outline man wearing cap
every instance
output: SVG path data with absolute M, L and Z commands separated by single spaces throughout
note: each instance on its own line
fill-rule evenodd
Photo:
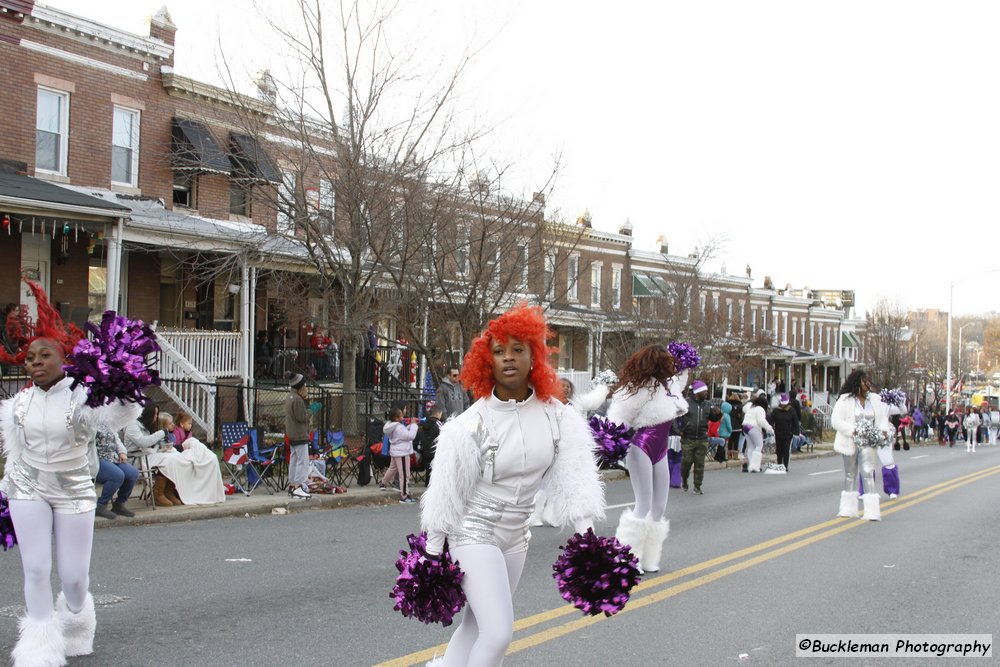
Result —
M 787 472 L 789 463 L 790 447 L 793 435 L 798 435 L 800 431 L 799 420 L 792 408 L 790 394 L 784 393 L 780 395 L 778 408 L 772 412 L 771 418 L 774 428 L 777 459 L 777 464 L 784 467 L 779 471 Z
M 290 446 L 290 455 L 288 476 L 289 482 L 289 495 L 294 498 L 309 499 L 308 482 L 310 462 L 309 457 L 309 436 L 310 414 L 305 401 L 307 394 L 306 380 L 302 374 L 293 374 L 288 381 L 290 390 L 285 403 L 285 434 Z
M 701 495 L 705 460 L 707 453 L 707 420 L 709 405 L 707 398 L 708 394 L 708 388 L 702 380 L 695 380 L 692 384 L 687 398 L 688 410 L 685 420 L 682 444 L 682 486 L 684 491 L 688 491 L 688 477 L 693 464 L 694 468 L 693 482 L 695 494 Z

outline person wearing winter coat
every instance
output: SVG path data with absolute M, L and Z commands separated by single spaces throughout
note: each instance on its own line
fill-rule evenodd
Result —
M 773 424 L 777 459 L 777 464 L 784 467 L 784 472 L 788 471 L 791 441 L 793 436 L 801 433 L 799 420 L 791 404 L 790 396 L 786 393 L 780 395 L 778 408 L 771 413 L 771 420 Z
M 309 458 L 310 423 L 311 415 L 305 401 L 308 390 L 305 377 L 300 374 L 294 374 L 289 381 L 289 392 L 285 402 L 285 435 L 288 440 L 290 453 L 288 467 L 289 493 L 290 497 L 306 500 L 311 498 L 308 481 L 312 468 Z
M 860 476 L 863 491 L 864 519 L 875 521 L 881 520 L 879 495 L 875 487 L 874 473 L 880 446 L 894 437 L 895 429 L 890 423 L 886 407 L 872 387 L 865 372 L 859 369 L 852 372 L 845 381 L 832 412 L 831 425 L 835 431 L 834 450 L 843 456 L 845 471 L 845 480 L 837 516 L 858 518 L 858 477 Z M 883 442 L 864 442 L 858 437 L 859 427 L 865 421 L 884 436 Z
M 404 424 L 404 409 L 400 407 L 395 407 L 390 410 L 389 419 L 383 427 L 383 434 L 389 436 L 389 454 L 392 460 L 379 485 L 380 489 L 386 489 L 395 477 L 399 474 L 400 504 L 411 504 L 417 502 L 408 494 L 408 484 L 410 473 L 410 459 L 413 452 L 413 443 L 418 431 L 418 424 L 413 420 L 407 420 Z
M 447 375 L 442 378 L 438 391 L 438 399 L 444 410 L 444 420 L 450 420 L 462 414 L 470 405 L 469 395 L 459 380 L 460 373 L 458 368 L 450 368 Z
M 676 373 L 675 360 L 663 345 L 649 345 L 635 352 L 624 364 L 608 413 L 608 419 L 617 424 L 628 426 L 636 430 L 626 455 L 626 463 L 636 505 L 623 511 L 615 534 L 620 543 L 631 545 L 643 571 L 654 572 L 659 570 L 664 542 L 669 534 L 670 521 L 665 518 L 670 484 L 670 471 L 667 453 L 674 420 L 686 414 L 689 405 L 681 395 L 687 381 L 687 371 Z
M 704 382 L 696 379 L 692 384 L 687 400 L 687 412 L 682 443 L 682 487 L 685 493 L 688 489 L 688 476 L 693 466 L 694 470 L 693 478 L 694 494 L 702 495 L 702 484 L 704 473 L 704 467 L 708 445 L 707 436 L 709 405 L 707 398 L 708 394 L 708 389 Z
M 743 465 L 743 472 L 760 472 L 763 454 L 764 434 L 774 437 L 774 429 L 767 420 L 767 411 L 768 401 L 762 393 L 757 393 L 747 408 L 744 409 L 744 418 L 742 427 L 746 440 L 746 459 Z
M 449 551 L 464 573 L 462 586 L 467 602 L 461 623 L 452 636 L 443 657 L 432 660 L 432 665 L 492 667 L 501 664 L 513 635 L 513 596 L 525 563 L 531 535 L 529 523 L 536 491 L 545 483 L 548 511 L 560 526 L 569 525 L 582 532 L 604 517 L 605 501 L 595 457 L 596 444 L 586 421 L 574 410 L 558 401 L 561 392 L 545 341 L 551 336 L 540 307 L 521 305 L 491 321 L 466 354 L 460 380 L 478 399 L 469 409 L 442 425 L 435 456 L 433 479 L 421 498 L 421 528 L 427 532 L 426 552 L 432 556 L 442 553 L 447 539 Z

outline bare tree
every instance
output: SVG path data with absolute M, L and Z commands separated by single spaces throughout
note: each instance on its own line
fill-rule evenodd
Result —
M 867 358 L 872 363 L 872 373 L 877 384 L 884 387 L 898 387 L 907 386 L 913 364 L 912 346 L 905 339 L 904 333 L 909 326 L 906 311 L 897 303 L 884 298 L 880 298 L 874 311 L 867 314 L 865 349 Z

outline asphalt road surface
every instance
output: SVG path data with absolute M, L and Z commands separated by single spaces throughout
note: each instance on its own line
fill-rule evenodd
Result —
M 735 469 L 708 472 L 702 497 L 671 490 L 668 513 L 672 523 L 662 573 L 647 576 L 624 611 L 611 618 L 584 617 L 561 601 L 551 576 L 551 565 L 569 532 L 537 528 L 515 602 L 515 638 L 504 665 L 793 665 L 796 633 L 992 633 L 1000 627 L 997 539 L 1000 522 L 1000 447 L 984 447 L 974 454 L 928 445 L 897 454 L 903 493 L 895 502 L 883 498 L 883 520 L 877 523 L 835 518 L 842 481 L 840 456 L 793 462 L 788 476 L 744 474 Z M 396 572 L 392 564 L 408 533 L 418 529 L 418 506 L 390 505 L 97 530 L 92 569 L 92 589 L 99 606 L 94 656 L 70 659 L 70 665 L 130 666 L 415 665 L 442 651 L 453 628 L 424 625 L 393 612 L 389 592 Z M 17 616 L 23 613 L 19 555 L 0 552 L 0 650 L 7 654 L 15 639 Z M 597 530 L 610 535 L 632 493 L 628 480 L 608 484 L 609 517 Z M 811 658 L 808 664 L 926 664 L 929 660 Z

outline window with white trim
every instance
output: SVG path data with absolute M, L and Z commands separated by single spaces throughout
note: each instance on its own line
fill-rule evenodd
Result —
M 138 188 L 138 170 L 140 123 L 140 111 L 123 107 L 115 106 L 113 110 L 113 119 L 111 181 L 115 184 Z
M 278 194 L 277 231 L 280 234 L 285 234 L 289 235 L 294 234 L 294 215 L 296 203 L 295 199 L 296 181 L 296 173 L 291 171 L 286 171 L 281 173 L 281 181 Z
M 518 268 L 518 291 L 523 293 L 527 291 L 528 287 L 529 269 L 529 249 L 527 243 L 521 247 Z
M 69 102 L 69 93 L 40 87 L 37 91 L 36 144 L 35 167 L 38 171 L 66 176 L 67 170 Z
M 569 256 L 567 264 L 567 299 L 575 301 L 578 297 L 579 263 L 580 259 L 578 254 L 573 254 Z
M 458 223 L 456 231 L 456 237 L 457 241 L 455 254 L 456 270 L 459 275 L 465 275 L 468 271 L 471 232 L 468 224 Z
M 546 253 L 544 259 L 544 284 L 543 289 L 546 299 L 550 300 L 554 298 L 554 285 L 555 275 L 556 257 L 554 253 Z
M 601 308 L 601 287 L 603 268 L 602 263 L 594 263 L 591 265 L 591 308 Z
M 611 299 L 611 307 L 616 310 L 620 309 L 621 305 L 621 293 L 622 267 L 613 265 L 612 270 Z
M 334 232 L 335 194 L 334 185 L 329 181 L 324 179 L 320 179 L 319 184 L 319 192 L 317 205 L 319 215 L 322 220 L 321 225 L 321 230 L 323 235 L 332 237 Z

